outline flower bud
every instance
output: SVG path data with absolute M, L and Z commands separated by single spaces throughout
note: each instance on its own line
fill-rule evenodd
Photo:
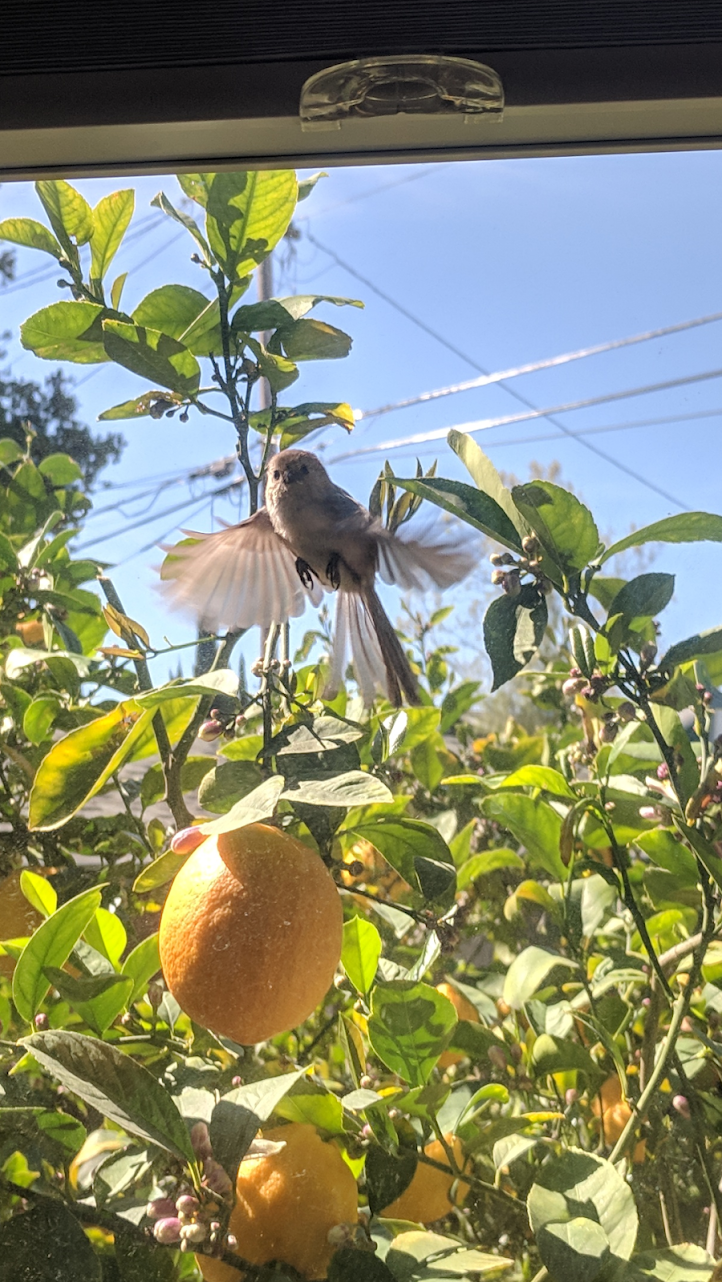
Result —
M 198 738 L 205 742 L 211 742 L 220 737 L 224 731 L 224 725 L 220 722 L 214 719 L 209 719 L 202 724 L 198 732 Z
M 231 1085 L 235 1088 L 239 1087 L 243 1085 L 243 1080 L 241 1076 L 235 1075 L 232 1079 Z
M 37 1031 L 46 1031 L 49 1027 L 49 1022 L 47 1014 L 43 1012 L 40 1012 L 34 1016 L 34 1025 Z
M 238 1245 L 236 1236 L 233 1234 L 227 1234 L 225 1241 L 225 1245 L 227 1250 L 231 1251 L 235 1251 Z
M 616 737 L 618 730 L 618 726 L 612 722 L 603 724 L 600 734 L 600 738 L 603 743 L 611 744 Z
M 165 991 L 162 985 L 156 981 L 151 981 L 148 986 L 147 993 L 149 1004 L 155 1013 L 162 1003 Z
M 649 667 L 653 663 L 657 653 L 657 647 L 654 643 L 648 642 L 641 647 L 640 654 L 640 661 L 643 668 Z
M 501 1071 L 506 1069 L 506 1056 L 504 1051 L 501 1046 L 490 1046 L 487 1052 L 487 1055 L 490 1062 L 495 1068 Z
M 201 1121 L 194 1124 L 191 1130 L 191 1143 L 197 1158 L 203 1160 L 212 1157 L 212 1150 L 210 1142 L 208 1127 L 205 1122 Z
M 639 814 L 642 819 L 649 820 L 660 820 L 664 818 L 664 814 L 658 806 L 642 806 L 639 810 Z
M 364 871 L 364 864 L 359 860 L 353 860 L 344 865 L 344 871 L 349 875 L 353 877 L 359 877 Z
M 512 570 L 504 576 L 502 587 L 505 594 L 511 597 L 515 597 L 519 595 L 521 591 L 521 587 L 520 578 L 518 570 Z
M 662 781 L 663 781 L 669 778 L 669 768 L 666 762 L 663 762 L 658 765 L 656 772 L 657 778 Z
M 360 1087 L 367 1089 L 373 1087 L 373 1079 L 367 1074 L 365 1074 L 360 1077 L 359 1082 Z
M 202 1222 L 194 1222 L 194 1223 L 183 1225 L 180 1231 L 180 1235 L 181 1241 L 189 1243 L 193 1245 L 198 1245 L 205 1241 L 208 1233 L 207 1226 Z
M 175 1204 L 175 1208 L 179 1215 L 191 1216 L 200 1209 L 200 1204 L 197 1198 L 190 1194 L 183 1194 L 177 1200 Z
M 336 1249 L 346 1246 L 350 1246 L 353 1242 L 354 1238 L 354 1227 L 346 1223 L 342 1223 L 334 1226 L 327 1232 L 327 1242 Z
M 153 1231 L 153 1235 L 157 1242 L 164 1244 L 170 1244 L 178 1242 L 180 1239 L 182 1226 L 180 1220 L 174 1216 L 170 1216 L 158 1220 L 154 1226 Z
M 573 697 L 581 691 L 586 686 L 586 680 L 582 677 L 571 677 L 562 684 L 562 693 L 568 697 Z
M 537 552 L 539 546 L 536 537 L 533 535 L 528 535 L 523 538 L 522 543 L 522 550 L 528 555 L 532 555 Z
M 165 1197 L 162 1197 L 151 1200 L 147 1205 L 146 1210 L 146 1214 L 150 1219 L 157 1220 L 175 1216 L 176 1207 L 171 1198 Z
M 686 1120 L 690 1120 L 691 1114 L 689 1103 L 687 1099 L 684 1095 L 678 1094 L 673 1097 L 672 1104 L 673 1108 Z
M 565 1102 L 568 1107 L 571 1107 L 578 1099 L 578 1092 L 576 1088 L 567 1088 L 565 1095 Z
M 492 572 L 491 577 L 491 581 L 492 585 L 496 586 L 500 584 L 503 584 L 506 576 L 503 570 L 497 569 Z
M 173 853 L 184 855 L 192 853 L 205 839 L 205 835 L 196 827 L 187 827 L 176 832 L 172 838 L 170 844 L 170 848 Z

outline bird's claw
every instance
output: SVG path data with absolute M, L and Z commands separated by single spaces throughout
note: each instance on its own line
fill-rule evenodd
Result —
M 338 554 L 334 554 L 331 558 L 326 569 L 326 577 L 331 587 L 334 591 L 339 589 L 340 585 L 339 562 L 339 558 Z
M 296 569 L 302 584 L 306 590 L 311 591 L 313 587 L 313 577 L 311 568 L 306 561 L 299 557 L 296 560 Z

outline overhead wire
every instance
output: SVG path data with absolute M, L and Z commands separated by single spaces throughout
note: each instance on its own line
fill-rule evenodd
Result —
M 306 235 L 308 240 L 324 253 L 330 256 L 338 265 L 420 329 L 483 375 L 489 375 L 489 371 L 387 293 L 367 277 L 357 271 L 354 267 L 307 230 Z M 551 417 L 552 410 L 542 414 L 555 427 L 566 436 L 578 440 L 582 446 L 649 490 L 659 495 L 683 510 L 688 510 L 688 505 L 624 463 L 583 438 L 579 438 L 562 423 Z M 537 407 L 533 402 L 504 381 L 497 384 L 520 402 L 537 413 Z
M 502 382 L 527 374 L 557 367 L 583 359 L 696 328 L 722 320 L 722 311 L 713 314 L 595 345 L 491 373 L 405 398 L 370 410 L 354 411 L 355 420 L 360 421 L 398 410 L 433 401 L 448 396 Z

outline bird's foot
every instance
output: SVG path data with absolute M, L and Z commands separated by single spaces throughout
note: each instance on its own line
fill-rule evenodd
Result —
M 311 591 L 313 587 L 313 573 L 309 564 L 303 559 L 299 557 L 295 562 L 296 570 L 303 585 L 306 590 Z
M 334 554 L 331 558 L 326 569 L 326 577 L 330 585 L 333 590 L 338 590 L 340 586 L 339 559 L 339 554 Z

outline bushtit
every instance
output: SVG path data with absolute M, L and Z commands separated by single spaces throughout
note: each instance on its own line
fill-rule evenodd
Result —
M 307 600 L 318 606 L 324 589 L 338 592 L 335 633 L 327 694 L 340 686 L 344 673 L 347 642 L 350 646 L 356 680 L 365 702 L 371 703 L 377 690 L 383 691 L 393 705 L 420 703 L 416 678 L 375 590 L 375 574 L 407 591 L 432 586 L 447 587 L 461 579 L 476 561 L 467 543 L 409 536 L 404 526 L 394 535 L 351 496 L 332 482 L 320 460 L 310 452 L 289 448 L 271 458 L 266 475 L 265 506 L 247 520 L 213 534 L 191 534 L 194 542 L 173 547 L 161 573 L 168 604 L 194 612 L 202 628 L 216 632 L 259 625 L 265 628 L 302 614 Z

